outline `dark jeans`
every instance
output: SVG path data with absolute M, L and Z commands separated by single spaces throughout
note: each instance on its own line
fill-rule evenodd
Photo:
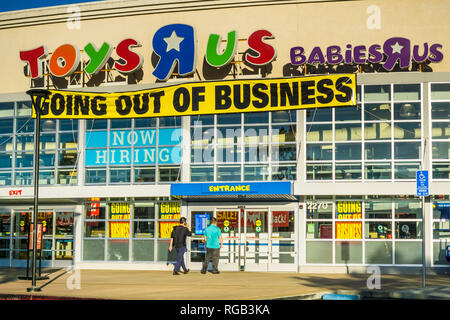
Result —
M 217 249 L 211 248 L 206 248 L 206 253 L 205 260 L 203 263 L 202 268 L 202 272 L 206 272 L 208 265 L 211 260 L 212 263 L 212 272 L 218 272 L 218 266 L 220 255 L 220 250 L 218 247 Z
M 182 247 L 184 248 L 176 248 L 177 252 L 177 261 L 175 265 L 174 270 L 175 272 L 179 272 L 180 270 L 180 266 L 185 271 L 187 270 L 185 265 L 184 258 L 184 254 L 186 251 L 186 247 Z

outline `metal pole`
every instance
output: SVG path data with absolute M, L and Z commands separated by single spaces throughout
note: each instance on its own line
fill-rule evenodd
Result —
M 33 231 L 33 235 L 32 266 L 32 284 L 31 288 L 27 288 L 27 291 L 40 291 L 40 289 L 36 287 L 36 278 L 37 238 L 37 225 L 39 188 L 39 164 L 40 142 L 40 107 L 33 103 L 35 106 L 36 115 L 35 128 L 34 161 L 34 198 L 33 221 L 34 226 Z
M 39 166 L 40 144 L 40 126 L 41 104 L 43 99 L 49 96 L 50 92 L 44 89 L 31 89 L 25 93 L 30 94 L 32 102 L 36 115 L 35 127 L 34 154 L 34 198 L 33 221 L 34 228 L 33 229 L 33 233 L 32 268 L 32 284 L 31 288 L 27 288 L 27 292 L 40 291 L 42 290 L 36 287 L 36 278 L 37 238 L 37 220 L 38 214 L 39 182 Z
M 426 213 L 425 206 L 425 198 L 426 197 L 422 196 L 422 222 L 423 226 L 422 227 L 422 238 L 423 236 L 422 245 L 422 262 L 423 266 L 422 271 L 422 287 L 425 288 L 426 286 L 426 266 L 425 247 L 425 229 L 426 231 L 425 222 L 425 211 Z

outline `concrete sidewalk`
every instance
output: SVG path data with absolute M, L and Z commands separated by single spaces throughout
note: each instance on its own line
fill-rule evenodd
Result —
M 174 276 L 171 272 L 163 271 L 97 270 L 81 270 L 68 272 L 64 269 L 46 270 L 42 273 L 49 276 L 49 280 L 41 280 L 36 283 L 43 291 L 29 294 L 26 289 L 31 286 L 31 280 L 18 280 L 17 277 L 25 274 L 25 269 L 15 269 L 5 268 L 0 270 L 0 297 L 15 296 L 46 296 L 66 298 L 100 299 L 151 300 L 227 300 L 300 299 L 319 299 L 323 293 L 331 293 L 366 294 L 360 296 L 374 299 L 393 298 L 420 299 L 450 299 L 450 275 L 427 275 L 427 288 L 422 291 L 422 280 L 421 275 L 381 275 L 381 290 L 368 290 L 367 285 L 368 274 L 326 274 L 238 272 L 223 272 L 217 275 L 209 273 L 202 275 L 198 270 L 185 275 Z

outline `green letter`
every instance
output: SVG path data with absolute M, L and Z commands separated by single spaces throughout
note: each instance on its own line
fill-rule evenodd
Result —
M 237 31 L 232 31 L 228 33 L 227 40 L 227 45 L 225 49 L 221 55 L 217 53 L 218 48 L 221 42 L 221 36 L 216 34 L 210 34 L 207 45 L 206 55 L 206 59 L 207 63 L 213 67 L 221 67 L 229 63 L 234 56 L 237 46 Z

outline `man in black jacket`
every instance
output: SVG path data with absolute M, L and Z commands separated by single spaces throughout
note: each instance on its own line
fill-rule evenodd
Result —
M 180 220 L 180 225 L 173 228 L 171 235 L 171 238 L 169 247 L 169 251 L 172 251 L 173 247 L 175 247 L 177 251 L 177 261 L 173 271 L 173 275 L 179 275 L 180 267 L 182 267 L 186 275 L 190 270 L 186 268 L 184 260 L 184 254 L 186 251 L 186 237 L 191 235 L 190 227 L 186 222 L 186 218 L 182 217 Z

